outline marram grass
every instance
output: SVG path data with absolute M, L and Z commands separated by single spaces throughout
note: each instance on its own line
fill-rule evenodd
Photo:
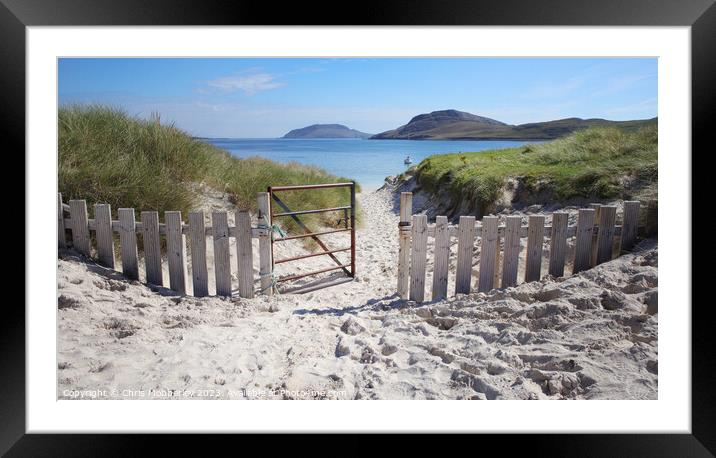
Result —
M 319 168 L 294 163 L 282 164 L 258 157 L 244 159 L 233 157 L 227 152 L 191 136 L 172 125 L 160 124 L 157 116 L 152 120 L 137 119 L 118 109 L 101 106 L 68 106 L 60 108 L 58 117 L 59 143 L 58 187 L 65 201 L 72 199 L 86 199 L 91 215 L 93 203 L 110 203 L 116 219 L 116 210 L 121 207 L 133 208 L 138 212 L 144 210 L 157 210 L 163 219 L 163 211 L 180 210 L 185 221 L 187 212 L 198 205 L 197 185 L 202 184 L 226 193 L 238 208 L 256 211 L 256 193 L 266 191 L 268 186 L 326 183 L 351 181 L 347 178 L 334 176 Z M 293 209 L 323 208 L 349 205 L 349 193 L 347 187 L 327 190 L 286 193 L 280 197 Z M 307 222 L 334 225 L 342 214 L 322 214 L 304 218 Z M 293 224 L 288 219 L 285 226 L 293 228 Z

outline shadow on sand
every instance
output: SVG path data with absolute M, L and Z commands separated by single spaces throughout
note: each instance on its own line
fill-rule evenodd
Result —
M 100 276 L 108 280 L 127 282 L 134 282 L 127 278 L 123 273 L 101 265 L 96 262 L 92 259 L 85 256 L 73 249 L 61 249 L 59 252 L 59 258 L 65 260 L 72 260 L 81 262 L 86 266 L 87 270 Z M 166 287 L 145 283 L 138 280 L 133 280 L 138 284 L 145 286 L 162 296 L 170 296 L 172 297 L 187 296 L 187 294 L 182 294 Z

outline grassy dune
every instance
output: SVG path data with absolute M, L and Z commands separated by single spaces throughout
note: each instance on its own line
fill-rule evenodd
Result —
M 468 206 L 482 213 L 489 211 L 496 201 L 501 197 L 510 178 L 517 179 L 520 196 L 546 196 L 550 199 L 565 203 L 577 199 L 646 198 L 656 200 L 657 168 L 657 126 L 656 124 L 631 132 L 615 128 L 593 128 L 577 132 L 559 140 L 522 147 L 483 152 L 437 155 L 425 159 L 415 169 L 418 183 L 422 188 L 434 193 L 447 189 L 455 206 L 467 202 Z
M 197 204 L 196 185 L 202 183 L 218 190 L 227 192 L 232 200 L 240 208 L 256 211 L 256 192 L 266 191 L 267 186 L 349 181 L 349 179 L 332 175 L 319 168 L 296 164 L 281 164 L 258 157 L 242 159 L 234 157 L 227 152 L 192 137 L 174 126 L 162 125 L 156 120 L 149 121 L 133 118 L 121 110 L 99 106 L 70 106 L 59 109 L 59 190 L 65 199 L 86 199 L 91 213 L 93 203 L 110 203 L 114 211 L 121 207 L 130 207 L 138 210 L 181 210 L 184 215 Z M 349 200 L 348 190 L 336 189 L 286 194 L 284 201 L 294 209 L 344 206 Z M 337 214 L 333 214 L 313 217 L 315 223 L 333 224 Z

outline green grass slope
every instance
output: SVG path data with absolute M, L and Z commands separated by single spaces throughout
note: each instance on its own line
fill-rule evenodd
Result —
M 186 213 L 197 205 L 196 185 L 201 183 L 229 194 L 230 198 L 240 208 L 256 211 L 256 194 L 270 186 L 337 182 L 350 180 L 332 175 L 319 168 L 296 164 L 281 164 L 258 157 L 242 159 L 234 157 L 227 152 L 194 138 L 177 128 L 154 121 L 136 119 L 117 109 L 99 106 L 71 106 L 60 108 L 58 116 L 59 150 L 58 186 L 64 200 L 86 199 L 91 215 L 93 203 L 110 203 L 115 213 L 117 208 L 128 207 L 139 210 L 157 210 L 161 213 L 168 210 L 181 210 L 186 220 Z M 295 209 L 332 207 L 346 204 L 349 200 L 347 188 L 285 194 L 284 201 Z M 326 215 L 322 223 L 338 218 L 334 215 Z
M 448 190 L 454 208 L 461 205 L 474 210 L 480 215 L 494 210 L 496 203 L 511 186 L 514 198 L 523 203 L 549 203 L 554 201 L 564 203 L 581 199 L 644 198 L 655 199 L 658 174 L 657 159 L 658 127 L 654 124 L 634 131 L 611 128 L 592 128 L 574 133 L 564 138 L 546 143 L 530 145 L 524 147 L 469 153 L 436 155 L 426 158 L 415 168 L 417 182 L 421 188 L 435 194 Z

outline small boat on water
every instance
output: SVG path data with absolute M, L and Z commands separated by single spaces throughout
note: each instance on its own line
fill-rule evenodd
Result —
M 405 165 L 409 165 L 412 164 L 412 161 L 409 155 L 405 157 L 404 163 Z

